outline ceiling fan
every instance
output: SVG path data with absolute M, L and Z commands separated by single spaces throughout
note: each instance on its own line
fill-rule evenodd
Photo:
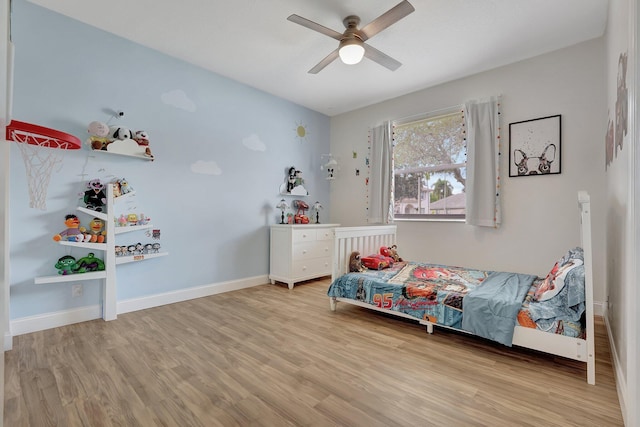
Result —
M 326 35 L 340 41 L 339 46 L 322 60 L 308 72 L 315 75 L 338 57 L 346 64 L 358 64 L 364 56 L 393 71 L 400 67 L 401 63 L 364 42 L 414 11 L 414 7 L 408 1 L 404 0 L 362 28 L 358 28 L 360 17 L 353 15 L 348 16 L 342 21 L 346 29 L 343 34 L 295 14 L 289 15 L 288 20 Z

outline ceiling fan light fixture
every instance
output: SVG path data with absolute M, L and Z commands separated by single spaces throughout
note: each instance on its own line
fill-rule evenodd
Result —
M 354 38 L 354 39 L 345 40 L 340 43 L 339 56 L 343 63 L 350 65 L 359 63 L 362 59 L 365 51 L 362 41 L 358 40 Z

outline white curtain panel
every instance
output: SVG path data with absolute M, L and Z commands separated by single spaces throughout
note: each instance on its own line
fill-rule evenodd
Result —
M 393 166 L 392 146 L 393 142 L 392 133 L 392 126 L 391 122 L 386 122 L 381 125 L 371 129 L 370 142 L 370 149 L 369 192 L 368 223 L 388 223 L 392 221 L 391 199 Z
M 501 222 L 499 157 L 500 148 L 499 97 L 492 97 L 488 99 L 467 101 L 464 106 L 466 130 L 467 148 L 466 206 L 466 223 L 475 226 L 498 227 Z

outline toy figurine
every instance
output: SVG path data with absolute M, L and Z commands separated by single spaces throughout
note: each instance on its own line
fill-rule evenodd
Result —
M 84 229 L 80 227 L 80 222 L 77 216 L 72 214 L 65 215 L 65 224 L 68 228 L 53 236 L 53 241 L 72 241 L 76 242 L 85 240 L 83 235 Z
M 127 215 L 127 221 L 128 225 L 133 226 L 138 225 L 138 218 L 137 214 L 133 213 Z
M 104 261 L 100 259 L 95 257 L 94 253 L 90 253 L 85 257 L 78 259 L 74 268 L 74 273 L 81 273 L 97 271 L 101 271 L 105 270 L 105 266 Z
M 290 167 L 288 171 L 287 186 L 287 193 L 291 192 L 295 186 L 296 178 L 296 168 L 292 166 L 293 167 Z
M 104 191 L 104 185 L 100 179 L 92 179 L 87 184 L 88 190 L 85 191 L 83 200 L 86 205 L 87 209 L 95 210 L 96 211 L 101 212 L 106 204 L 106 195 Z
M 138 225 L 145 225 L 149 223 L 150 219 L 143 214 L 145 213 L 141 213 L 139 216 L 138 221 Z
M 128 181 L 124 178 L 123 178 L 119 180 L 120 187 L 120 191 L 122 195 L 129 193 L 133 191 L 133 188 L 129 185 Z
M 123 214 L 119 217 L 118 221 L 118 225 L 122 227 L 127 225 L 127 217 Z
M 104 231 L 104 223 L 101 219 L 97 218 L 93 218 L 93 219 L 89 224 L 89 230 L 90 242 L 97 243 L 104 243 L 106 238 L 106 231 Z
M 305 202 L 301 200 L 294 200 L 292 203 L 294 207 L 297 211 L 294 217 L 294 222 L 297 224 L 309 224 L 309 218 L 304 212 L 309 209 L 309 205 Z
M 145 131 L 140 130 L 140 131 L 135 132 L 133 139 L 137 142 L 138 146 L 144 147 L 145 150 L 144 155 L 153 159 L 149 145 L 149 140 L 148 133 Z
M 59 259 L 55 265 L 55 268 L 58 269 L 58 274 L 62 275 L 66 275 L 73 274 L 76 266 L 76 262 L 75 258 L 69 255 L 65 255 Z

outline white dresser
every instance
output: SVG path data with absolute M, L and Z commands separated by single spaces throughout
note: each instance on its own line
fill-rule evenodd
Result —
M 278 281 L 287 283 L 289 289 L 293 289 L 294 283 L 319 277 L 331 275 L 333 246 L 333 229 L 340 224 L 314 224 L 294 225 L 284 224 L 271 226 L 270 233 L 270 271 L 269 278 L 272 284 Z

